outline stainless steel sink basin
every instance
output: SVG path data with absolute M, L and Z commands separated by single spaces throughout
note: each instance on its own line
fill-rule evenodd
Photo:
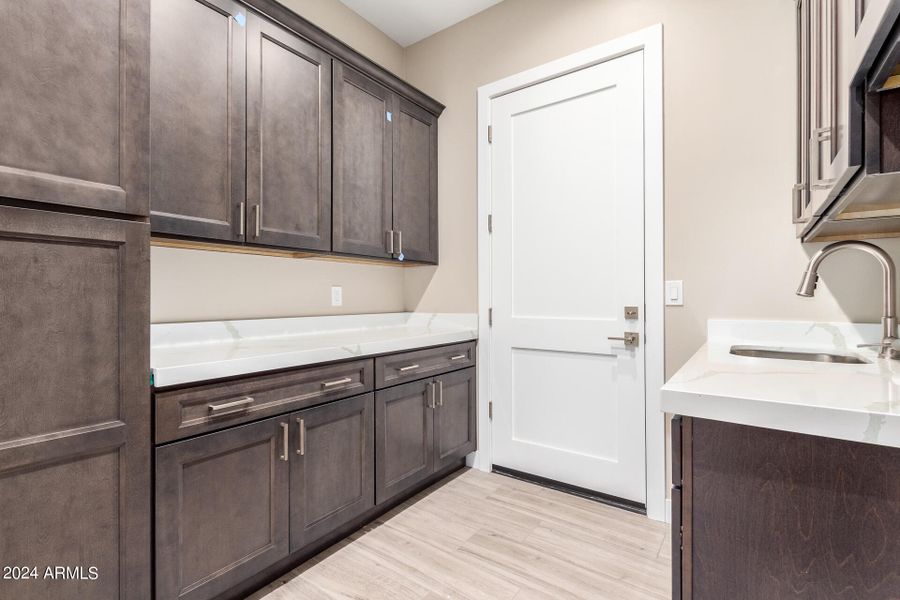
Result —
M 869 364 L 870 361 L 855 355 L 830 353 L 826 352 L 807 351 L 744 345 L 731 346 L 730 353 L 739 356 L 776 359 L 849 364 Z

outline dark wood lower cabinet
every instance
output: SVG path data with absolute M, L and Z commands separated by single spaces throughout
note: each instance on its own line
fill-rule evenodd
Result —
M 428 349 L 426 355 L 448 355 L 443 371 L 434 366 L 435 376 L 363 394 L 372 387 L 375 358 L 299 368 L 295 370 L 154 393 L 157 415 L 176 406 L 198 406 L 190 414 L 157 419 L 157 440 L 182 439 L 156 447 L 156 600 L 221 600 L 241 597 L 256 584 L 260 586 L 464 464 L 465 456 L 476 449 L 476 391 L 474 366 L 449 372 L 457 364 L 470 364 L 475 345 L 462 353 L 457 344 Z M 204 414 L 237 400 L 242 408 L 250 404 L 294 411 L 243 425 Z M 205 427 L 219 430 L 187 439 L 195 430 L 169 426 L 178 421 L 195 422 L 200 416 Z M 304 401 L 317 404 L 297 411 Z
M 156 591 L 158 600 L 197 600 L 213 598 L 289 554 L 289 419 L 285 416 L 238 427 L 161 447 L 156 450 Z
M 438 387 L 438 400 L 434 416 L 434 454 L 435 470 L 439 470 L 445 466 L 476 450 L 477 420 L 475 367 L 451 373 L 435 378 L 435 383 Z
M 696 600 L 797 598 L 810 599 L 900 599 L 900 449 L 698 419 L 683 418 L 681 444 L 683 555 L 681 559 L 682 597 Z
M 376 392 L 376 492 L 376 502 L 382 503 L 407 490 L 433 473 L 476 450 L 476 401 L 475 368 L 472 367 L 433 378 L 404 384 Z
M 434 433 L 433 424 L 434 414 L 431 405 L 433 398 L 432 379 L 427 379 L 397 386 L 376 392 L 375 405 L 376 429 L 376 500 L 379 504 L 388 500 L 429 476 L 434 471 Z
M 291 414 L 291 420 L 294 430 L 290 482 L 291 521 L 290 525 L 291 551 L 297 551 L 364 513 L 375 505 L 374 482 L 374 394 L 370 393 Z
M 0 567 L 37 567 L 37 579 L 0 578 L 0 599 L 32 600 L 87 598 L 98 600 L 138 600 L 150 597 L 150 418 L 148 368 L 149 355 L 149 233 L 147 224 L 103 218 L 0 206 L 0 322 L 4 325 L 0 352 Z M 45 569 L 59 566 L 82 570 L 85 579 L 45 578 Z

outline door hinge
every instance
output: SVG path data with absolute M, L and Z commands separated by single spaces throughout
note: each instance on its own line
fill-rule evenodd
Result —
M 489 401 L 488 406 L 489 415 L 489 419 L 493 420 L 493 402 L 491 401 Z
M 493 232 L 493 221 L 492 214 L 488 214 L 488 232 L 491 233 Z
M 489 327 L 492 327 L 493 323 L 493 309 L 489 307 L 488 312 L 488 323 Z
M 492 125 L 488 125 L 488 143 L 491 144 L 492 142 Z

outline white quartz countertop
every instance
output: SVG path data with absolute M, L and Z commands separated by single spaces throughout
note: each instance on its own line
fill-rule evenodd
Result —
M 477 339 L 477 315 L 466 314 L 388 313 L 378 314 L 163 324 L 151 324 L 151 369 L 154 386 L 158 388 L 273 370 L 362 357 Z
M 662 388 L 662 409 L 670 413 L 839 439 L 900 447 L 900 361 L 878 359 L 874 350 L 857 350 L 856 344 L 881 341 L 881 325 L 868 324 L 713 320 L 709 322 L 708 341 Z M 729 352 L 732 345 L 751 345 L 858 355 L 872 362 L 860 365 L 812 362 L 735 356 Z

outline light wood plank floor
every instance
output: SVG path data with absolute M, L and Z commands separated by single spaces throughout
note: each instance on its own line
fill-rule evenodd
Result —
M 486 600 L 643 599 L 670 599 L 670 540 L 668 526 L 628 512 L 495 474 L 466 470 L 446 483 L 431 488 L 314 558 L 250 598 L 254 600 L 331 600 L 335 599 L 392 600 L 482 599 Z

